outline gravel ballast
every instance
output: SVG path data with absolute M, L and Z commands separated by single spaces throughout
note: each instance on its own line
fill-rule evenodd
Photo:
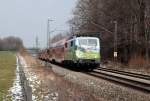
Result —
M 80 72 L 76 72 L 71 70 L 65 69 L 67 68 L 62 68 L 58 66 L 54 65 L 52 65 L 52 68 L 54 72 L 62 76 L 67 80 L 72 82 L 72 83 L 80 85 L 81 88 L 85 88 L 86 90 L 92 94 L 97 97 L 97 96 L 103 98 L 107 100 L 105 101 L 150 101 L 150 94 L 145 92 L 139 91 L 131 88 L 125 87 L 116 83 L 107 81 L 107 80 L 96 78 L 85 74 Z

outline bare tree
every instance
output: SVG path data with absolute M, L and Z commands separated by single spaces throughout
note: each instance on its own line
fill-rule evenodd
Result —
M 0 40 L 0 50 L 20 50 L 18 49 L 23 48 L 23 43 L 21 39 L 20 38 L 9 36 L 11 37 L 7 37 L 5 38 Z
M 121 58 L 122 58 L 126 61 L 130 58 L 133 53 L 142 54 L 146 46 L 145 41 L 145 32 L 146 28 L 145 21 L 145 17 L 150 15 L 150 1 L 148 0 L 78 0 L 78 2 L 75 9 L 73 13 L 74 17 L 69 21 L 70 25 L 73 29 L 74 33 L 96 32 L 100 33 L 102 49 L 103 53 L 105 53 L 106 49 L 108 53 L 108 50 L 110 54 L 106 54 L 109 55 L 105 57 L 112 57 L 113 50 L 114 34 L 114 23 L 111 22 L 117 21 L 118 25 L 117 32 L 117 45 L 120 57 Z M 142 48 L 138 49 L 136 49 L 140 47 Z

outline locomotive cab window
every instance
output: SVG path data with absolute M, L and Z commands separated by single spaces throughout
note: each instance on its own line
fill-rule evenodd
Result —
M 93 46 L 97 46 L 97 40 L 95 39 L 88 39 L 88 45 Z
M 71 47 L 73 47 L 73 41 L 71 41 L 70 44 Z

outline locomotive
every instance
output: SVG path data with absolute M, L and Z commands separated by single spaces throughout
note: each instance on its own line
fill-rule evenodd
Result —
M 86 69 L 93 69 L 99 66 L 100 64 L 100 57 L 101 59 L 100 50 L 100 42 L 99 38 L 95 37 L 81 36 L 73 36 L 71 37 L 65 38 L 57 42 L 52 44 L 49 48 L 42 51 L 41 52 L 39 58 L 46 61 L 53 62 L 53 63 L 56 62 L 65 65 L 72 65 L 78 67 L 86 67 Z

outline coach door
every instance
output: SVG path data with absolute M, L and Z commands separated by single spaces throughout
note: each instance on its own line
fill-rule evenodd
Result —
M 74 60 L 75 59 L 74 55 L 75 57 L 75 51 L 74 46 L 75 44 L 73 39 L 70 43 L 70 50 L 71 60 Z
M 68 43 L 68 47 L 67 51 L 68 55 L 67 58 L 68 56 L 68 60 L 73 60 L 74 59 L 73 55 L 74 57 L 74 44 L 73 40 L 70 40 Z

